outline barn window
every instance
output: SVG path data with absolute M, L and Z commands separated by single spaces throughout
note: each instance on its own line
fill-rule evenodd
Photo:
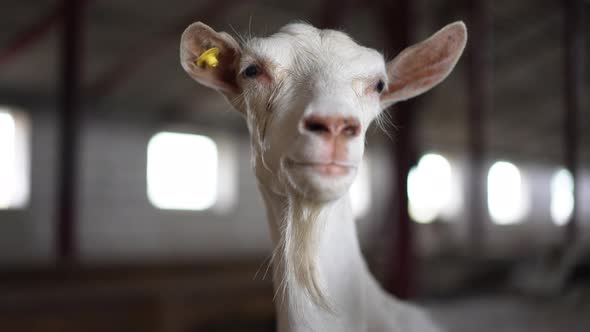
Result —
M 205 210 L 213 207 L 218 199 L 218 174 L 219 156 L 217 144 L 210 137 L 192 134 L 168 132 L 160 132 L 153 136 L 149 142 L 147 154 L 147 189 L 148 197 L 152 204 L 161 209 L 184 210 Z
M 423 156 L 419 161 L 418 165 L 410 170 L 407 181 L 409 204 L 409 213 L 413 220 L 419 223 L 429 223 L 435 220 L 450 204 L 452 197 L 452 181 L 451 166 L 448 160 L 439 154 L 430 153 Z
M 29 198 L 29 175 L 30 156 L 29 145 L 30 128 L 26 114 L 4 107 L 0 107 L 0 209 L 6 209 L 23 208 L 28 204 Z
M 350 189 L 351 206 L 354 216 L 358 218 L 362 217 L 366 215 L 370 207 L 371 199 L 371 186 L 369 172 L 369 163 L 366 156 L 362 161 L 358 171 L 358 173 Z
M 551 180 L 551 214 L 553 222 L 558 226 L 565 225 L 570 219 L 574 209 L 574 180 L 572 174 L 566 169 L 560 169 L 555 172 Z
M 500 225 L 512 224 L 520 222 L 526 214 L 528 206 L 528 198 L 520 171 L 517 166 L 509 162 L 503 161 L 498 161 L 492 165 L 489 170 L 487 180 L 488 202 L 488 208 L 493 222 Z

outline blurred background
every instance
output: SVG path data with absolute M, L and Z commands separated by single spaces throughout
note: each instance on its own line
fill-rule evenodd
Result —
M 387 111 L 391 122 L 384 130 L 370 129 L 366 156 L 359 176 L 351 191 L 363 250 L 370 267 L 384 287 L 398 296 L 423 304 L 448 331 L 590 331 L 590 115 L 588 111 L 590 31 L 590 0 L 467 1 L 433 0 L 168 1 L 102 0 L 2 0 L 0 39 L 0 331 L 274 331 L 273 291 L 266 272 L 271 246 L 263 205 L 251 170 L 248 131 L 242 118 L 217 94 L 191 81 L 179 64 L 179 38 L 184 28 L 194 21 L 203 21 L 219 31 L 264 36 L 297 19 L 325 28 L 342 29 L 362 44 L 378 49 L 388 58 L 454 20 L 465 20 L 469 33 L 468 48 L 453 73 L 443 84 L 414 101 L 402 103 Z

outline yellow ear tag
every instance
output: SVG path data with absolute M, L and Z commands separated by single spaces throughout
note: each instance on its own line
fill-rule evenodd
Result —
M 219 63 L 218 58 L 217 58 L 220 52 L 219 48 L 214 47 L 207 50 L 200 55 L 197 60 L 197 65 L 200 67 L 205 68 L 206 66 L 213 67 L 217 67 Z

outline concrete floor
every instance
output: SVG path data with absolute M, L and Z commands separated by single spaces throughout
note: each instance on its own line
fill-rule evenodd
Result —
M 73 269 L 0 273 L 0 331 L 39 332 L 120 331 L 165 332 L 218 332 L 275 331 L 271 284 L 269 280 L 251 279 L 260 264 L 194 266 L 81 268 Z M 460 295 L 454 291 L 447 296 L 419 304 L 431 312 L 433 317 L 446 332 L 590 332 L 590 287 L 571 287 L 562 295 L 536 297 L 476 288 L 473 283 L 466 281 L 463 288 L 471 288 L 472 295 Z
M 514 295 L 490 295 L 442 301 L 438 303 L 430 303 L 425 305 L 432 314 L 435 320 L 449 332 L 524 332 L 528 331 L 535 332 L 590 332 L 590 290 L 577 290 L 557 298 L 536 298 Z

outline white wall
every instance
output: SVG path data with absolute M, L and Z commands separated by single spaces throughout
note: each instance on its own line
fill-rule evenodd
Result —
M 245 135 L 220 130 L 216 133 L 232 138 L 235 143 L 238 197 L 236 206 L 224 215 L 213 211 L 195 212 L 163 211 L 152 206 L 146 195 L 146 150 L 149 138 L 163 128 L 153 124 L 158 121 L 143 119 L 138 114 L 138 119 L 119 120 L 105 117 L 85 121 L 84 135 L 81 142 L 81 176 L 79 196 L 79 243 L 82 262 L 111 261 L 191 259 L 231 256 L 260 256 L 269 254 L 270 244 L 263 205 L 250 166 L 249 142 Z M 32 118 L 32 194 L 29 206 L 24 210 L 0 210 L 0 264 L 15 263 L 52 262 L 55 255 L 54 245 L 55 197 L 55 163 L 56 147 L 54 123 L 47 113 L 36 113 Z M 519 249 L 524 245 L 541 246 L 559 241 L 562 230 L 551 224 L 549 214 L 548 171 L 530 164 L 523 170 L 533 178 L 531 190 L 533 197 L 532 213 L 523 224 L 515 226 L 489 226 L 491 246 L 499 254 L 504 255 Z M 382 222 L 393 218 L 388 201 L 392 187 L 389 178 L 394 172 L 390 163 L 388 142 L 377 147 L 371 139 L 369 150 L 371 165 L 372 195 L 373 204 L 370 213 L 358 223 L 363 245 L 370 247 L 380 247 L 380 242 L 387 239 L 390 227 L 383 227 Z M 416 226 L 422 252 L 436 253 L 443 247 L 467 242 L 465 220 L 449 224 Z M 590 208 L 590 176 L 585 172 L 581 191 L 580 220 L 586 220 L 584 235 L 588 235 Z M 440 235 L 447 232 L 447 243 L 440 241 Z M 217 132 L 212 128 L 207 128 L 206 132 Z M 462 220 L 466 214 L 460 214 Z

